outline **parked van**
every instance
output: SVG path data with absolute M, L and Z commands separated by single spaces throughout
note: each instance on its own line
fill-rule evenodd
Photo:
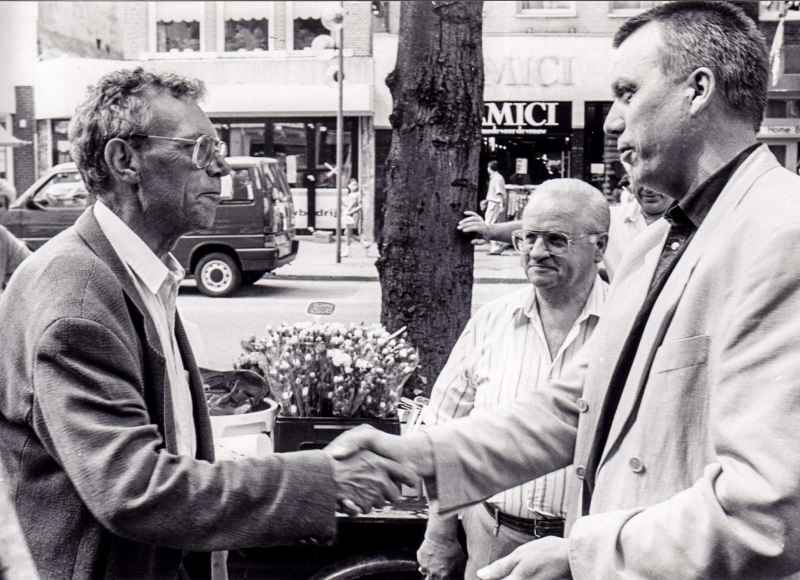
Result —
M 195 277 L 200 292 L 210 296 L 229 296 L 243 284 L 253 284 L 265 274 L 293 261 L 297 255 L 299 243 L 295 235 L 291 190 L 276 159 L 257 157 L 231 157 L 226 160 L 231 167 L 231 174 L 222 178 L 221 199 L 212 228 L 185 235 L 178 240 L 173 253 L 190 275 Z M 34 251 L 59 232 L 72 225 L 87 206 L 89 195 L 73 162 L 55 166 L 12 203 L 8 211 L 0 213 L 0 222 Z

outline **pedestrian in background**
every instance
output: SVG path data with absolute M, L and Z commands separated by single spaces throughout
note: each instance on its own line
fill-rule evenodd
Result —
M 349 256 L 351 241 L 354 238 L 361 242 L 362 204 L 360 188 L 358 182 L 355 178 L 351 178 L 347 187 L 347 192 L 343 201 L 343 221 L 345 237 L 345 246 L 341 254 L 344 257 Z
M 493 160 L 488 163 L 489 182 L 486 198 L 481 201 L 481 209 L 485 211 L 485 221 L 489 225 L 505 221 L 505 213 L 507 205 L 507 196 L 505 180 L 498 169 L 498 162 Z M 500 255 L 508 245 L 506 243 L 498 241 L 491 241 L 490 248 L 489 255 Z

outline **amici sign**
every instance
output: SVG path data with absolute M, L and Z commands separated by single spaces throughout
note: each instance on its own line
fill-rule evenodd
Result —
M 494 136 L 499 135 L 521 135 L 570 134 L 572 130 L 571 123 L 571 102 L 565 101 L 486 101 L 484 105 L 484 111 L 482 121 L 482 134 Z

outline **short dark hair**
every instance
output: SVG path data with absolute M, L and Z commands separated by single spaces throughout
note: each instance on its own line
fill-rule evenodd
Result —
M 496 160 L 489 161 L 488 168 L 493 171 L 498 171 L 499 164 L 498 163 Z
M 168 94 L 175 98 L 199 101 L 206 92 L 202 81 L 182 77 L 172 73 L 157 73 L 138 68 L 119 70 L 103 75 L 95 85 L 89 87 L 87 99 L 79 105 L 70 123 L 69 134 L 72 156 L 82 176 L 88 190 L 95 195 L 101 195 L 108 186 L 109 175 L 104 158 L 105 147 L 109 140 L 117 137 L 126 138 L 137 133 L 147 133 L 150 121 L 149 98 L 154 93 Z
M 613 45 L 616 49 L 634 32 L 652 21 L 662 25 L 665 46 L 660 59 L 663 73 L 676 77 L 685 77 L 698 67 L 708 67 L 714 74 L 724 101 L 733 112 L 751 121 L 756 130 L 760 127 L 766 105 L 768 76 L 768 53 L 765 41 L 755 22 L 738 7 L 728 2 L 691 0 L 670 2 L 659 5 L 626 21 L 615 34 Z

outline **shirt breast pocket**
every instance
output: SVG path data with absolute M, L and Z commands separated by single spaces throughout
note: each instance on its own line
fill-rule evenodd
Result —
M 681 369 L 702 365 L 707 362 L 710 346 L 710 337 L 706 335 L 697 335 L 676 340 L 667 341 L 660 346 L 654 358 L 652 366 L 652 373 L 664 373 Z

